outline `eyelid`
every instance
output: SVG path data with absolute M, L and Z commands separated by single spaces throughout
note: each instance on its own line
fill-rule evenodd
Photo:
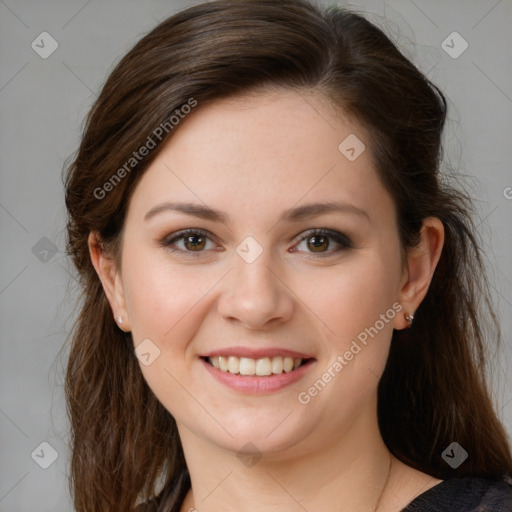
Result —
M 205 236 L 207 236 L 213 239 L 216 239 L 215 235 L 209 231 L 205 229 L 201 228 L 184 228 L 186 229 L 179 230 L 175 232 L 170 234 L 168 238 L 171 237 L 170 240 L 184 236 L 188 234 L 199 234 Z
M 190 256 L 198 256 L 202 253 L 207 251 L 186 251 L 172 246 L 177 240 L 181 240 L 188 235 L 200 235 L 218 244 L 218 239 L 211 233 L 207 230 L 200 228 L 187 228 L 172 233 L 164 238 L 158 243 L 163 247 L 173 252 L 178 252 L 185 255 Z
M 334 250 L 330 250 L 322 253 L 322 252 L 314 253 L 316 252 L 310 252 L 307 254 L 319 255 L 317 256 L 326 255 L 331 255 L 334 253 L 340 252 L 340 250 L 345 250 L 353 247 L 353 244 L 350 238 L 342 233 L 337 231 L 324 228 L 311 228 L 301 233 L 295 240 L 295 245 L 313 236 L 322 235 L 335 240 L 335 242 L 342 246 L 342 249 Z
M 294 247 L 301 242 L 313 236 L 325 236 L 331 239 L 343 247 L 340 249 L 331 250 L 324 252 L 310 252 L 308 253 L 319 257 L 324 256 L 328 256 L 333 254 L 353 247 L 351 239 L 342 233 L 332 230 L 324 228 L 311 228 L 300 233 L 293 241 Z M 207 230 L 200 228 L 187 228 L 173 233 L 165 237 L 160 241 L 160 245 L 169 250 L 192 256 L 198 256 L 202 253 L 207 252 L 206 250 L 198 251 L 187 251 L 177 248 L 171 247 L 176 240 L 181 240 L 188 235 L 199 235 L 204 237 L 213 242 L 218 243 L 218 239 L 211 233 Z

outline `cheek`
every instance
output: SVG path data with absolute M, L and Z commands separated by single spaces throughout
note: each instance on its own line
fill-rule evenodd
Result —
M 386 364 L 393 327 L 393 319 L 399 313 L 393 308 L 400 275 L 399 262 L 392 250 L 379 249 L 361 252 L 345 264 L 318 275 L 318 279 L 303 281 L 300 296 L 306 298 L 305 302 L 320 320 L 319 336 L 323 339 L 324 357 L 316 375 L 308 385 L 313 385 L 317 378 L 328 383 L 317 402 L 318 408 L 327 403 L 326 414 L 339 413 L 339 404 L 344 403 L 344 414 L 348 417 L 365 404 L 367 398 L 375 394 L 380 376 Z M 395 308 L 401 307 L 396 303 Z
M 219 278 L 214 275 L 195 271 L 192 265 L 178 269 L 177 265 L 171 265 L 164 259 L 150 254 L 132 253 L 124 262 L 125 297 L 130 321 L 133 340 L 135 348 L 145 340 L 150 340 L 151 363 L 147 365 L 139 363 L 144 378 L 155 395 L 167 410 L 178 417 L 185 417 L 192 410 L 197 414 L 187 389 L 190 378 L 189 372 L 196 355 L 190 342 L 195 336 L 211 305 L 208 300 L 208 292 Z
M 317 293 L 314 297 L 309 296 L 315 312 L 321 321 L 319 333 L 323 340 L 323 356 L 314 375 L 305 381 L 298 399 L 301 404 L 308 403 L 307 410 L 324 418 L 326 424 L 332 423 L 335 432 L 341 424 L 349 423 L 365 409 L 376 394 L 379 380 L 386 364 L 393 327 L 393 319 L 397 313 L 392 307 L 394 298 L 383 274 L 374 266 L 371 272 L 367 271 L 364 276 L 353 273 L 341 274 L 330 280 L 330 292 L 326 294 Z M 333 422 L 332 417 L 338 418 Z
M 312 271 L 308 279 L 298 278 L 292 286 L 309 310 L 312 311 L 322 326 L 327 340 L 341 350 L 362 332 L 380 320 L 382 314 L 386 316 L 384 329 L 379 321 L 377 327 L 388 334 L 392 329 L 392 319 L 396 313 L 391 307 L 395 301 L 399 280 L 399 265 L 393 255 L 373 250 L 365 253 L 356 254 L 345 262 L 335 267 Z
M 165 256 L 142 252 L 131 254 L 124 263 L 125 285 L 125 297 L 135 343 L 140 339 L 151 337 L 163 344 L 171 337 L 176 339 L 175 332 L 187 319 L 195 314 L 197 306 L 206 295 L 214 280 L 215 276 L 201 274 L 193 269 L 193 265 L 171 265 Z

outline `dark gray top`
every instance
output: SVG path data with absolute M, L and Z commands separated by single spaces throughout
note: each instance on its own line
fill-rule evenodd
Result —
M 402 512 L 512 512 L 512 484 L 504 481 L 496 481 L 471 477 L 444 480 L 425 492 L 412 501 Z
M 400 512 L 512 512 L 512 480 L 499 481 L 473 477 L 446 479 L 417 497 Z M 181 475 L 174 488 L 162 493 L 155 501 L 137 506 L 136 512 L 179 512 L 185 497 L 190 487 L 190 478 L 187 471 Z

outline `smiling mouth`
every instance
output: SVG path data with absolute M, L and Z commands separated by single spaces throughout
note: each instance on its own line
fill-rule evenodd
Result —
M 212 357 L 202 357 L 202 359 L 218 370 L 227 373 L 244 376 L 267 376 L 278 375 L 284 373 L 290 373 L 313 360 L 312 358 L 308 359 L 287 357 L 288 356 L 265 357 L 256 359 L 232 356 L 216 356 Z

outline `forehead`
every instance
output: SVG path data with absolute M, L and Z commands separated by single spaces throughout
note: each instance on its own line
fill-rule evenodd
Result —
M 356 122 L 348 119 L 322 95 L 303 91 L 282 90 L 229 98 L 199 106 L 184 119 L 142 177 L 132 199 L 138 219 L 159 201 L 170 200 L 195 201 L 224 210 L 233 210 L 239 214 L 248 213 L 254 217 L 254 212 L 263 207 L 271 215 L 301 202 L 349 200 L 361 207 L 370 207 L 378 195 L 383 209 L 392 209 L 392 203 L 376 174 L 369 148 L 370 141 L 364 129 Z
M 283 172 L 285 163 L 293 164 L 306 158 L 305 165 L 322 162 L 326 158 L 337 159 L 339 155 L 337 139 L 345 131 L 349 133 L 359 129 L 347 120 L 340 124 L 341 115 L 326 98 L 318 93 L 281 89 L 227 98 L 201 106 L 192 114 L 185 121 L 169 142 L 167 149 L 172 153 L 174 158 L 203 159 L 202 151 L 216 157 L 212 164 L 216 163 L 225 167 L 239 166 L 240 170 L 253 171 L 265 164 Z

